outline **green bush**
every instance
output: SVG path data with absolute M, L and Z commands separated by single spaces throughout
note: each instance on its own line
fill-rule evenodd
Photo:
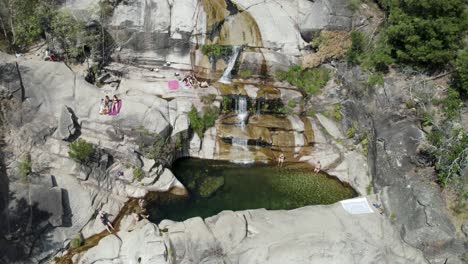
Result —
M 356 129 L 354 125 L 351 126 L 347 129 L 346 134 L 347 138 L 351 138 L 354 137 L 355 133 L 356 133 Z
M 455 62 L 455 70 L 453 86 L 455 88 L 459 91 L 462 96 L 468 96 L 468 50 L 460 50 L 457 54 L 457 56 Z
M 296 103 L 297 105 L 296 101 L 292 100 L 289 100 L 288 102 L 288 106 L 292 108 L 296 107 Z
M 204 44 L 206 45 L 202 45 L 201 50 L 204 55 L 209 56 L 219 57 L 222 56 L 228 56 L 232 54 L 232 47 L 230 46 L 222 46 L 218 44 Z
M 437 156 L 436 169 L 438 173 L 438 181 L 442 186 L 446 186 L 449 181 L 457 179 L 461 177 L 464 169 L 468 161 L 468 133 L 462 129 L 455 129 L 448 138 L 439 145 Z M 461 189 L 459 194 L 463 196 L 463 189 L 460 185 L 456 187 Z
M 32 172 L 31 168 L 32 164 L 31 161 L 31 157 L 29 153 L 28 153 L 24 155 L 23 155 L 18 164 L 17 170 L 20 177 L 23 182 L 27 182 L 28 178 L 28 175 Z
M 450 120 L 455 118 L 459 116 L 460 114 L 460 109 L 462 105 L 462 102 L 458 91 L 452 88 L 449 88 L 448 91 L 447 96 L 446 98 L 442 100 L 443 108 L 446 118 Z
M 378 72 L 377 73 L 373 73 L 369 75 L 368 80 L 369 81 L 367 81 L 370 86 L 381 85 L 385 84 L 384 83 L 384 75 L 382 73 Z
M 348 4 L 348 8 L 353 12 L 356 12 L 359 8 L 361 4 L 361 0 L 349 0 Z
M 244 79 L 248 79 L 248 78 L 252 77 L 253 73 L 252 70 L 248 69 L 242 69 L 240 70 L 239 70 L 238 74 L 240 78 Z
M 466 19 L 467 15 L 466 8 L 466 4 L 463 4 L 463 0 L 421 0 L 417 1 L 413 0 L 385 1 L 380 0 L 388 8 L 389 14 L 388 22 L 389 26 L 384 30 L 392 49 L 391 53 L 399 62 L 435 69 L 441 66 L 445 66 L 449 61 L 455 57 L 456 52 L 460 46 L 463 34 L 467 27 Z
M 312 68 L 302 69 L 302 67 L 298 65 L 295 65 L 290 67 L 288 71 L 280 71 L 276 73 L 277 78 L 281 81 L 286 81 L 300 89 L 308 95 L 312 95 L 319 91 L 319 89 L 326 85 L 329 79 L 329 73 L 327 69 L 323 68 Z
M 160 158 L 164 151 L 166 146 L 166 139 L 160 135 L 154 135 L 153 144 L 147 149 L 146 153 L 149 159 L 157 160 L 159 158 Z
M 348 64 L 359 64 L 361 55 L 364 51 L 365 47 L 365 38 L 363 33 L 358 31 L 352 31 L 350 35 L 352 43 L 350 48 L 348 50 L 346 55 L 347 59 Z
M 227 96 L 223 96 L 222 99 L 222 105 L 221 103 L 222 111 L 224 112 L 228 112 L 230 110 L 231 106 L 231 99 Z
M 74 249 L 79 247 L 83 245 L 84 244 L 84 240 L 81 234 L 77 234 L 70 242 L 70 249 Z
M 94 154 L 94 150 L 93 145 L 89 143 L 82 139 L 78 139 L 70 144 L 68 153 L 69 157 L 76 161 L 77 162 L 82 163 L 86 163 L 92 156 Z
M 206 177 L 203 182 L 200 184 L 199 191 L 200 196 L 206 198 L 211 196 L 212 195 L 220 188 L 224 185 L 224 177 Z
M 140 181 L 145 177 L 145 173 L 144 172 L 141 168 L 137 167 L 134 167 L 133 172 L 133 180 L 136 181 Z
M 427 140 L 433 145 L 437 147 L 439 147 L 442 145 L 443 141 L 443 132 L 437 129 L 433 129 L 427 136 Z
M 191 109 L 191 110 L 188 114 L 189 119 L 191 128 L 195 131 L 200 138 L 201 138 L 203 137 L 203 133 L 210 127 L 214 126 L 215 123 L 219 115 L 219 108 L 215 107 L 208 107 L 208 106 L 203 108 L 203 112 L 201 116 L 198 114 L 197 110 L 193 105 Z

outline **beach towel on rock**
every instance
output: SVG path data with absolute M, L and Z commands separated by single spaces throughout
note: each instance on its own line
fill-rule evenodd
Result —
M 112 110 L 108 112 L 108 115 L 117 115 L 121 112 L 120 111 L 122 104 L 122 100 L 118 100 L 117 107 L 118 108 L 113 111 Z
M 175 90 L 179 88 L 179 82 L 176 80 L 172 80 L 168 82 L 168 86 L 170 90 Z

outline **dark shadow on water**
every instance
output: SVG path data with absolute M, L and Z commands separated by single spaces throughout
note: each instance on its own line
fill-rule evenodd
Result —
M 356 193 L 351 187 L 324 173 L 313 173 L 312 168 L 305 164 L 288 164 L 281 168 L 275 166 L 263 164 L 252 164 L 246 165 L 220 161 L 193 159 L 180 159 L 174 163 L 172 170 L 177 177 L 189 191 L 189 197 L 183 197 L 167 193 L 161 193 L 153 194 L 149 203 L 150 220 L 157 222 L 166 219 L 180 221 L 197 216 L 204 218 L 215 215 L 224 210 L 232 210 L 236 211 L 250 209 L 266 208 L 270 210 L 291 209 L 317 204 L 331 204 L 338 201 L 355 197 Z

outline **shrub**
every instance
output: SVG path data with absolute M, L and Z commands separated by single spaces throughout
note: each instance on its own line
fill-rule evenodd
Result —
M 28 175 L 32 172 L 31 168 L 32 164 L 31 161 L 31 157 L 29 153 L 23 155 L 18 164 L 17 170 L 20 177 L 23 182 L 27 182 L 28 180 Z
M 346 134 L 347 138 L 351 138 L 354 137 L 355 133 L 356 133 L 356 129 L 354 125 L 351 126 L 347 129 Z
M 336 121 L 341 121 L 341 108 L 340 104 L 335 104 L 331 106 L 330 106 L 323 114 L 329 118 L 333 119 Z
M 364 50 L 365 46 L 364 42 L 365 40 L 364 34 L 358 31 L 352 31 L 350 35 L 352 43 L 350 48 L 348 49 L 347 54 L 347 59 L 348 63 L 353 64 L 359 64 L 360 60 L 360 57 Z
M 232 54 L 232 47 L 230 46 L 222 46 L 218 44 L 204 44 L 206 45 L 202 45 L 201 50 L 204 55 L 209 56 L 219 57 L 222 56 L 230 56 L 228 55 Z
M 83 245 L 84 241 L 83 237 L 82 237 L 81 233 L 79 234 L 77 234 L 70 242 L 70 248 L 73 249 L 77 248 Z
M 388 42 L 392 48 L 391 55 L 400 62 L 435 69 L 448 63 L 455 55 L 456 50 L 460 47 L 463 33 L 468 24 L 465 20 L 467 14 L 462 0 L 424 0 L 416 1 L 412 0 L 386 1 L 381 0 L 390 12 L 388 21 L 389 25 L 385 31 L 388 38 Z
M 468 96 L 468 50 L 460 50 L 457 54 L 457 56 L 455 62 L 455 72 L 454 76 L 453 87 L 457 89 L 463 97 L 464 96 Z
M 241 69 L 240 71 L 239 69 L 238 75 L 243 79 L 247 79 L 251 77 L 252 77 L 253 74 L 252 70 L 248 69 Z
M 385 84 L 384 83 L 384 77 L 382 73 L 373 73 L 371 74 L 370 74 L 367 81 L 370 86 L 381 85 Z
M 462 101 L 460 100 L 460 96 L 458 91 L 452 88 L 448 89 L 447 97 L 442 101 L 443 105 L 443 110 L 447 119 L 451 120 L 459 116 L 460 114 L 460 109 L 462 105 Z
M 288 106 L 292 108 L 296 107 L 296 101 L 292 100 L 289 100 L 288 102 Z
M 356 12 L 359 8 L 361 4 L 361 0 L 349 0 L 348 4 L 348 8 L 353 12 Z
M 329 73 L 327 69 L 323 68 L 312 68 L 302 69 L 302 67 L 298 65 L 293 65 L 295 66 L 290 67 L 288 71 L 280 71 L 276 73 L 277 78 L 281 81 L 286 81 L 302 90 L 302 91 L 308 95 L 311 95 L 319 91 L 319 89 L 326 85 L 329 79 Z
M 230 110 L 231 106 L 231 99 L 227 96 L 223 96 L 222 101 L 221 108 L 222 106 L 222 111 L 224 112 L 228 112 Z
M 438 173 L 438 181 L 442 186 L 446 186 L 450 180 L 457 179 L 462 176 L 463 171 L 466 166 L 468 162 L 468 133 L 462 129 L 454 129 L 449 137 L 439 145 L 437 156 L 436 169 Z M 462 187 L 458 186 L 457 187 L 462 189 L 460 195 L 463 195 L 464 192 Z
M 202 115 L 200 116 L 194 106 L 192 106 L 191 110 L 188 114 L 188 116 L 190 121 L 190 125 L 192 128 L 198 135 L 201 139 L 203 137 L 203 133 L 210 127 L 212 127 L 215 123 L 219 115 L 219 108 L 215 107 L 205 107 L 204 106 Z
M 224 185 L 224 178 L 222 177 L 208 177 L 200 184 L 199 191 L 200 196 L 206 198 L 211 196 L 212 195 L 220 188 Z
M 76 161 L 77 162 L 82 163 L 86 163 L 91 157 L 94 153 L 94 149 L 92 144 L 89 143 L 82 139 L 78 139 L 70 144 L 68 153 L 69 157 Z
M 161 157 L 161 156 L 163 153 L 166 146 L 166 139 L 160 135 L 154 135 L 153 143 L 146 151 L 148 158 L 155 160 L 156 160 Z
M 142 169 L 138 167 L 134 167 L 133 172 L 133 180 L 136 181 L 140 181 L 144 178 L 145 174 L 143 170 Z

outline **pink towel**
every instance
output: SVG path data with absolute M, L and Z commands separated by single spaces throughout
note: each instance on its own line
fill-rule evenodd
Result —
M 121 112 L 120 111 L 122 104 L 122 100 L 118 100 L 117 109 L 114 110 L 116 111 L 110 111 L 109 110 L 108 115 L 117 115 Z
M 168 86 L 170 90 L 175 90 L 179 88 L 179 82 L 176 80 L 172 80 L 168 82 Z

